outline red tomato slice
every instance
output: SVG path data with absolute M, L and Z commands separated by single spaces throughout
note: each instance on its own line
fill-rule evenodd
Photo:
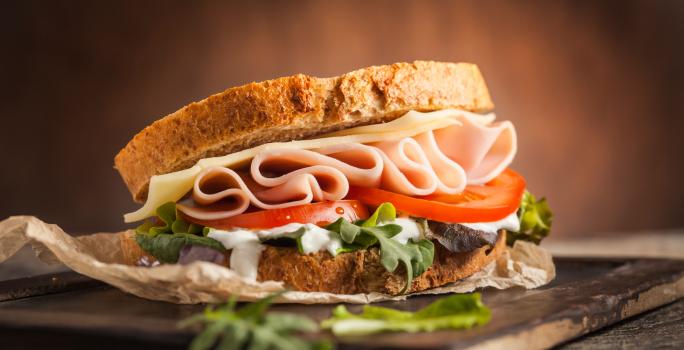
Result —
M 413 197 L 386 191 L 381 189 L 352 186 L 346 198 L 353 199 L 372 206 L 377 206 L 385 202 L 391 202 L 398 211 L 408 215 L 425 218 L 437 221 L 452 223 L 488 222 L 497 221 L 504 218 L 517 210 L 526 186 L 524 178 L 513 170 L 507 169 L 486 185 L 468 185 L 463 193 L 456 195 L 432 195 L 421 197 Z
M 342 217 L 351 222 L 368 218 L 369 214 L 366 206 L 358 201 L 352 200 L 342 200 L 338 201 L 328 201 L 308 204 L 279 209 L 262 210 L 238 215 L 224 219 L 210 220 L 199 220 L 183 215 L 185 219 L 191 222 L 205 226 L 220 229 L 230 229 L 236 227 L 255 229 L 262 229 L 282 226 L 291 223 L 312 223 L 320 226 L 324 226 L 335 221 L 339 218 Z

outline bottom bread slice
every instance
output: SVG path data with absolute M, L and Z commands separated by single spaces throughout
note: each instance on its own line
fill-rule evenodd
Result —
M 257 280 L 262 281 L 272 280 L 283 281 L 288 289 L 312 292 L 327 292 L 339 294 L 350 294 L 376 292 L 393 295 L 400 293 L 406 282 L 406 272 L 402 264 L 393 272 L 389 272 L 381 265 L 379 249 L 375 247 L 370 249 L 341 254 L 334 257 L 325 251 L 306 255 L 299 253 L 296 248 L 265 245 L 259 263 Z M 453 253 L 434 240 L 435 252 L 433 265 L 424 273 L 414 279 L 409 292 L 417 292 L 451 283 L 469 276 L 482 269 L 497 258 L 505 250 L 506 232 L 501 230 L 494 246 L 485 246 L 470 252 Z M 135 240 L 135 232 L 129 231 L 121 235 L 121 246 L 125 262 L 130 265 L 135 265 L 143 258 L 152 263 L 155 259 L 140 248 Z M 229 262 L 229 251 L 224 261 Z

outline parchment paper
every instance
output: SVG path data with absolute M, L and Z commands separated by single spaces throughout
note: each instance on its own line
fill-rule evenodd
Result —
M 48 263 L 61 262 L 78 273 L 103 281 L 124 291 L 144 298 L 179 303 L 211 303 L 224 302 L 232 295 L 238 295 L 240 301 L 251 301 L 284 289 L 284 284 L 275 281 L 257 282 L 247 281 L 228 268 L 208 262 L 195 262 L 188 265 L 162 265 L 155 267 L 141 267 L 125 265 L 119 246 L 119 233 L 99 233 L 76 237 L 68 235 L 56 225 L 47 224 L 33 216 L 15 216 L 0 222 L 0 262 L 9 258 L 26 244 L 31 244 L 38 257 Z M 555 269 L 549 252 L 533 244 L 525 242 L 517 242 L 496 261 L 487 266 L 481 271 L 463 280 L 441 287 L 415 294 L 466 293 L 482 287 L 492 287 L 503 289 L 517 286 L 532 289 L 543 285 L 555 278 Z M 393 296 L 377 293 L 345 295 L 320 292 L 308 292 L 288 291 L 277 302 L 306 304 L 343 302 L 354 303 L 367 303 L 386 300 L 402 300 L 408 296 Z

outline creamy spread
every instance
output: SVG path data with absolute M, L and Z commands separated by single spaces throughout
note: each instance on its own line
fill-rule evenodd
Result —
M 220 242 L 226 249 L 231 250 L 230 263 L 230 268 L 247 279 L 252 280 L 256 280 L 257 274 L 257 268 L 261 252 L 264 250 L 264 246 L 261 244 L 258 236 L 255 232 L 246 230 L 233 230 L 229 232 L 225 231 L 212 230 L 207 236 Z
M 422 230 L 415 220 L 408 218 L 400 217 L 389 223 L 397 224 L 402 227 L 402 231 L 393 237 L 392 238 L 402 244 L 406 244 L 410 238 L 412 241 L 419 241 L 423 234 Z
M 490 232 L 495 233 L 502 229 L 516 232 L 520 229 L 520 224 L 517 212 L 513 212 L 513 213 L 502 219 L 494 222 L 480 223 L 462 223 L 461 225 L 465 226 L 472 229 L 486 232 Z

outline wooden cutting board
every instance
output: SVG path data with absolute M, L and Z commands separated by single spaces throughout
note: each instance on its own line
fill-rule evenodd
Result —
M 401 333 L 375 335 L 368 337 L 334 339 L 340 348 L 372 348 L 376 347 L 478 349 L 484 348 L 535 349 L 548 348 L 637 314 L 674 301 L 684 296 L 684 260 L 651 259 L 557 258 L 557 277 L 550 285 L 534 290 L 512 289 L 502 291 L 491 289 L 482 290 L 483 300 L 492 310 L 492 321 L 485 326 L 469 330 L 411 334 Z M 175 328 L 178 321 L 202 310 L 204 305 L 178 305 L 141 299 L 121 292 L 102 283 L 72 272 L 0 282 L 0 335 L 4 348 L 19 348 L 47 346 L 51 349 L 87 346 L 99 349 L 147 347 L 181 349 L 187 346 L 194 334 Z M 304 314 L 316 320 L 326 319 L 334 305 L 275 305 L 273 310 Z M 404 310 L 417 310 L 440 296 L 417 296 L 404 301 L 376 304 Z M 350 309 L 355 312 L 362 306 L 352 305 Z

